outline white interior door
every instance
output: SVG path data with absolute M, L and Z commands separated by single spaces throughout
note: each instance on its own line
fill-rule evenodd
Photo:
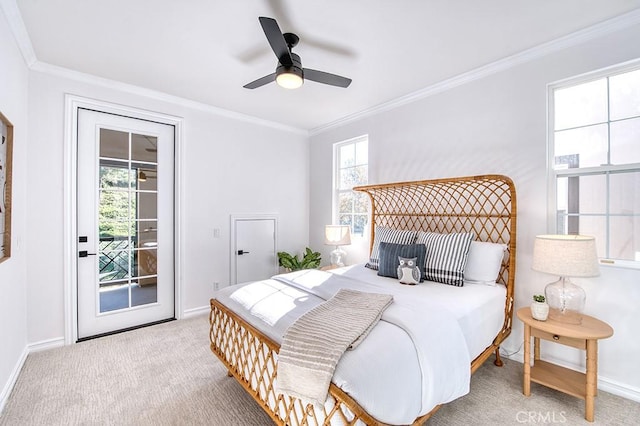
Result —
M 78 335 L 80 339 L 175 317 L 174 241 L 174 126 L 79 108 L 78 113 L 77 201 L 78 260 L 77 265 Z
M 235 272 L 235 281 L 232 277 L 232 284 L 258 280 L 269 278 L 278 272 L 278 266 L 276 250 L 276 218 L 233 218 L 233 223 L 235 239 L 234 251 L 231 258 L 235 260 Z

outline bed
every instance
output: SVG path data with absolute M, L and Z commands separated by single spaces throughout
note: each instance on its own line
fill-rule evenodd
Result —
M 210 331 L 211 350 L 223 363 L 229 372 L 260 405 L 276 424 L 301 425 L 340 425 L 423 424 L 442 405 L 468 392 L 468 377 L 495 353 L 495 365 L 502 365 L 499 352 L 500 343 L 511 333 L 513 310 L 516 234 L 516 196 L 513 182 L 508 177 L 499 175 L 478 176 L 362 186 L 353 188 L 369 195 L 371 202 L 371 257 L 368 267 L 354 265 L 329 271 L 303 271 L 280 275 L 267 280 L 227 287 L 211 298 Z M 349 287 L 393 294 L 394 301 L 368 336 L 355 350 L 346 352 L 338 364 L 324 404 L 309 404 L 277 392 L 277 361 L 284 331 L 303 313 L 326 300 L 339 288 Z M 494 283 L 461 282 L 458 286 L 427 281 L 414 286 L 399 286 L 396 280 L 380 276 L 371 266 L 376 253 L 384 255 L 383 236 L 389 230 L 439 236 L 473 234 L 474 247 L 484 244 L 503 246 Z M 397 331 L 393 316 L 407 310 L 410 320 L 401 321 L 419 323 L 419 331 Z M 429 367 L 423 358 L 431 358 L 437 368 Z M 448 380 L 438 382 L 438 375 L 445 375 Z

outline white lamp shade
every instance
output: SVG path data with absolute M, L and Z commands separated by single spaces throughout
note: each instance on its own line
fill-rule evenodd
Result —
M 532 269 L 543 272 L 563 277 L 591 277 L 599 275 L 599 267 L 596 249 L 595 238 L 591 236 L 577 235 L 540 235 L 536 237 L 534 245 Z
M 346 225 L 326 225 L 325 230 L 325 245 L 331 245 L 338 246 L 351 244 L 350 233 L 350 227 Z

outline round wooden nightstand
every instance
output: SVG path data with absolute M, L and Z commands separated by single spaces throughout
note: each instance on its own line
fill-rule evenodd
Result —
M 334 265 L 326 265 L 328 266 L 321 267 L 320 270 L 325 271 L 332 270 L 337 268 L 340 266 Z
M 594 398 L 597 393 L 597 348 L 598 340 L 610 337 L 615 331 L 606 323 L 588 315 L 584 315 L 580 325 L 563 323 L 549 319 L 543 322 L 533 319 L 529 306 L 517 310 L 517 316 L 524 324 L 524 375 L 523 394 L 530 397 L 530 381 L 535 382 L 585 400 L 585 420 L 594 421 Z M 586 351 L 586 374 L 562 367 L 540 360 L 540 339 L 562 344 Z M 534 336 L 534 363 L 530 366 L 530 339 Z

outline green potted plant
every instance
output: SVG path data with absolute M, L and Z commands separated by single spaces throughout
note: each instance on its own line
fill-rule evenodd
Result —
M 549 306 L 546 302 L 545 296 L 537 294 L 533 296 L 533 302 L 531 305 L 531 313 L 533 318 L 537 320 L 544 321 L 547 319 L 549 312 Z
M 305 269 L 315 269 L 319 267 L 321 263 L 321 253 L 313 251 L 307 247 L 302 258 L 300 260 L 297 255 L 292 255 L 286 252 L 277 252 L 279 265 L 289 271 L 295 271 Z

